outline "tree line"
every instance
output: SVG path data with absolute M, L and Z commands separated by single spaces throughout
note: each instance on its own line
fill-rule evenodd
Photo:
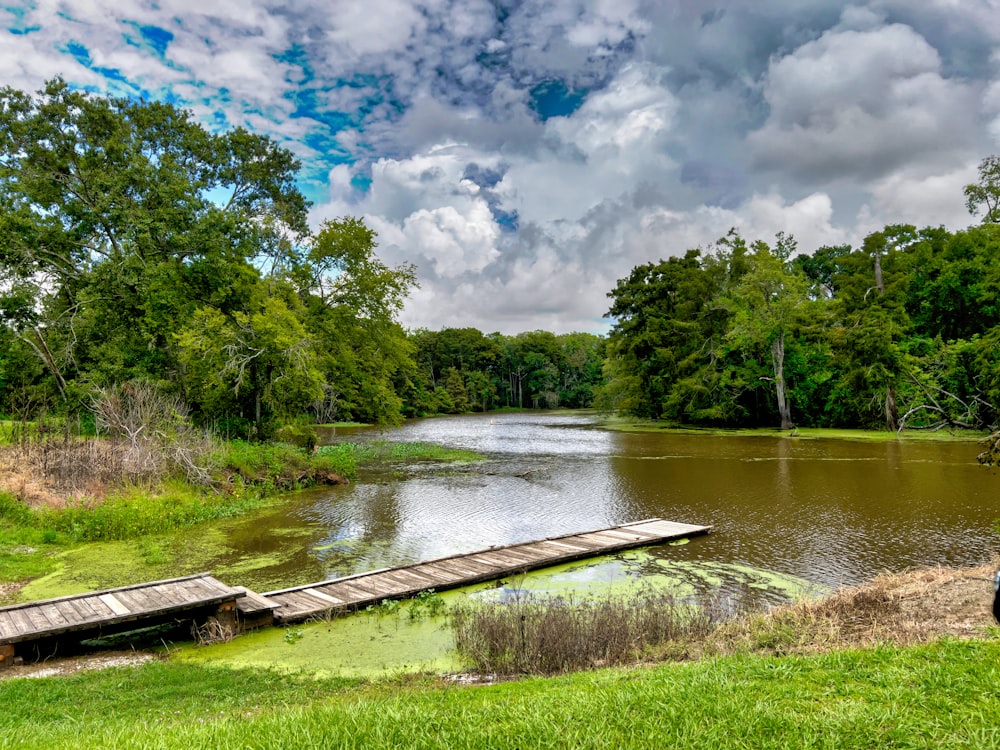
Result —
M 584 334 L 560 337 L 540 331 L 509 337 L 467 329 L 405 332 L 397 316 L 416 281 L 413 266 L 388 267 L 376 256 L 376 234 L 359 219 L 347 217 L 325 222 L 313 233 L 307 226 L 308 203 L 295 184 L 300 164 L 291 153 L 267 138 L 241 129 L 212 133 L 172 104 L 88 95 L 56 79 L 34 96 L 8 87 L 0 91 L 0 321 L 0 410 L 9 415 L 91 412 L 95 394 L 117 384 L 140 381 L 181 398 L 196 421 L 230 435 L 267 438 L 279 423 L 306 414 L 319 421 L 352 420 L 393 425 L 405 416 L 511 407 L 587 406 L 600 371 L 602 339 Z
M 1000 390 L 1000 157 L 983 160 L 979 182 L 965 188 L 970 212 L 985 211 L 984 223 L 959 232 L 894 224 L 868 236 L 860 247 L 835 246 L 800 255 L 794 238 L 780 233 L 770 243 L 730 233 L 712 246 L 636 267 L 610 291 L 612 328 L 607 337 L 534 331 L 511 336 L 468 328 L 405 331 L 397 317 L 417 278 L 412 265 L 388 266 L 378 258 L 375 233 L 359 218 L 327 220 L 314 232 L 307 225 L 308 202 L 295 185 L 300 164 L 288 150 L 243 128 L 213 133 L 170 103 L 93 96 L 55 79 L 34 95 L 5 87 L 0 94 L 0 412 L 10 415 L 93 413 L 94 395 L 137 380 L 178 398 L 196 422 L 229 435 L 266 438 L 282 423 L 297 418 L 394 424 L 405 417 L 497 409 L 593 406 L 651 419 L 719 426 L 980 427 L 996 424 Z
M 606 384 L 597 390 L 598 405 L 639 416 L 690 424 L 734 427 L 773 426 L 788 430 L 796 425 L 885 429 L 958 427 L 979 429 L 996 425 L 1000 400 L 1000 227 L 996 201 L 1000 193 L 1000 159 L 991 156 L 980 164 L 980 182 L 965 189 L 971 213 L 986 208 L 983 224 L 952 233 L 943 228 L 890 225 L 867 236 L 860 247 L 827 246 L 799 255 L 794 238 L 779 233 L 773 242 L 748 241 L 734 230 L 708 250 L 689 250 L 685 255 L 638 266 L 609 293 L 615 323 L 607 343 Z

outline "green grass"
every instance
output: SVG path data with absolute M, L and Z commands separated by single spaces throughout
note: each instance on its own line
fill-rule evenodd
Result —
M 1000 748 L 997 712 L 1000 706 L 1000 642 L 990 641 L 943 641 L 929 646 L 840 652 L 808 657 L 735 656 L 690 663 L 580 673 L 553 679 L 538 678 L 487 686 L 444 686 L 427 679 L 361 685 L 342 680 L 299 680 L 278 674 L 231 671 L 163 663 L 62 677 L 0 681 L 0 747 L 75 748 L 79 747 L 154 748 L 231 747 L 262 748 L 340 747 L 473 748 L 788 748 Z
M 470 450 L 450 448 L 430 443 L 416 442 L 373 441 L 361 443 L 340 443 L 319 448 L 317 452 L 317 456 L 348 456 L 360 466 L 382 462 L 431 461 L 462 463 L 479 461 L 483 459 L 483 455 Z
M 102 503 L 69 502 L 66 507 L 32 510 L 12 495 L 0 492 L 0 582 L 22 581 L 36 578 L 53 571 L 53 553 L 83 542 L 143 539 L 148 536 L 168 534 L 193 525 L 235 517 L 279 501 L 283 491 L 310 484 L 317 474 L 335 474 L 348 479 L 355 477 L 359 466 L 390 462 L 414 462 L 424 460 L 466 462 L 482 458 L 478 454 L 422 443 L 341 443 L 321 448 L 314 454 L 283 443 L 251 443 L 235 441 L 224 444 L 213 458 L 216 469 L 216 489 L 194 486 L 180 480 L 170 480 L 155 486 L 127 486 L 112 492 Z
M 781 430 L 777 428 L 748 428 L 744 429 L 683 426 L 671 423 L 612 416 L 604 416 L 600 420 L 598 425 L 606 429 L 627 432 L 649 432 L 684 435 L 702 435 L 799 438 L 804 439 L 826 439 L 876 441 L 917 440 L 971 442 L 979 441 L 987 435 L 987 431 L 969 430 L 941 430 L 937 431 L 909 430 L 899 433 L 881 430 L 830 428 L 798 428 L 794 430 Z

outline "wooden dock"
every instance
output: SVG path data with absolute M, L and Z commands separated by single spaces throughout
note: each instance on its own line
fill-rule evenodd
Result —
M 42 657 L 45 651 L 71 636 L 77 641 L 147 627 L 176 619 L 200 621 L 213 616 L 224 626 L 236 630 L 236 602 L 247 595 L 245 591 L 227 586 L 206 573 L 195 575 L 8 606 L 0 608 L 0 668 L 7 666 L 17 657 Z
M 250 628 L 295 622 L 324 616 L 336 611 L 356 609 L 388 599 L 404 599 L 429 590 L 441 591 L 493 580 L 528 571 L 633 548 L 661 544 L 671 540 L 708 533 L 711 527 L 651 519 L 619 526 L 508 545 L 259 594 L 239 586 L 229 587 L 207 573 L 52 599 L 0 607 L 0 668 L 8 667 L 18 659 L 37 659 L 52 655 L 63 641 L 76 641 L 168 623 L 189 620 L 197 627 L 215 617 L 215 627 L 229 634 Z
M 711 527 L 682 524 L 656 519 L 649 520 L 577 534 L 572 534 L 463 554 L 270 592 L 263 595 L 265 599 L 280 606 L 274 610 L 275 621 L 280 624 L 320 617 L 338 610 L 357 609 L 387 599 L 407 598 L 430 589 L 440 591 L 497 579 L 510 575 L 628 549 L 659 544 L 679 538 L 708 533 Z

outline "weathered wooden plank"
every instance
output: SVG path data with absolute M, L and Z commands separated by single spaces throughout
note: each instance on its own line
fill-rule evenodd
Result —
M 365 601 L 375 598 L 385 598 L 374 592 L 365 585 L 362 579 L 356 578 L 342 584 L 328 584 L 325 588 L 333 595 L 343 599 L 346 603 L 355 603 L 361 601 Z
M 590 548 L 581 544 L 572 544 L 565 541 L 550 540 L 546 540 L 540 544 L 549 547 L 564 550 L 570 553 L 588 552 Z
M 98 596 L 97 598 L 102 602 L 107 605 L 110 610 L 116 615 L 123 616 L 130 614 L 129 609 L 119 601 L 115 594 L 107 593 Z
M 17 635 L 17 628 L 6 613 L 0 613 L 0 638 L 5 638 Z
M 84 599 L 71 599 L 60 602 L 53 602 L 54 606 L 58 606 L 63 613 L 65 617 L 76 625 L 79 625 L 90 621 L 96 617 L 96 614 Z
M 535 566 L 535 560 L 526 556 L 518 555 L 506 551 L 502 552 L 493 553 L 493 558 L 500 562 L 500 566 L 498 569 L 498 575 L 508 574 L 515 571 L 529 569 Z
M 549 555 L 544 550 L 539 548 L 532 543 L 522 545 L 510 551 L 521 557 L 526 558 L 529 563 L 533 564 L 546 559 Z
M 328 595 L 317 589 L 306 589 L 299 593 L 304 596 L 316 599 L 319 603 L 313 606 L 324 609 L 337 606 L 343 604 L 342 600 L 336 598 Z
M 157 609 L 155 602 L 150 602 L 143 592 L 138 590 L 130 590 L 107 595 L 115 598 L 127 611 L 127 615 L 140 615 Z
M 478 555 L 473 554 L 461 560 L 461 564 L 465 567 L 470 569 L 475 575 L 490 575 L 496 572 L 499 568 L 494 563 L 480 559 Z
M 478 577 L 478 573 L 468 566 L 465 560 L 449 560 L 445 560 L 435 563 L 436 569 L 447 571 L 449 575 L 453 575 L 456 579 L 471 578 Z
M 518 556 L 507 550 L 499 551 L 500 550 L 481 553 L 481 558 L 495 565 L 499 571 L 506 571 L 518 565 L 531 564 L 528 558 Z
M 63 607 L 70 606 L 80 614 L 80 622 L 85 623 L 92 622 L 104 618 L 111 612 L 109 608 L 97 599 L 97 597 L 80 597 L 53 603 Z
M 282 605 L 273 600 L 265 597 L 253 591 L 242 586 L 234 586 L 233 588 L 244 592 L 245 596 L 237 599 L 236 604 L 239 611 L 245 614 L 253 614 L 269 610 L 273 610 Z
M 52 629 L 53 625 L 39 608 L 29 608 L 21 611 L 28 619 L 31 625 L 33 631 L 44 631 Z
M 606 548 L 606 544 L 602 541 L 584 538 L 580 535 L 576 535 L 567 539 L 561 539 L 557 541 L 573 544 L 571 545 L 584 547 L 585 549 L 590 550 L 591 554 L 600 554 L 600 551 Z
M 533 551 L 528 545 L 522 544 L 515 547 L 505 548 L 495 550 L 493 554 L 499 554 L 509 559 L 526 564 L 533 564 L 539 557 L 537 551 Z
M 340 584 L 324 584 L 323 589 L 324 593 L 340 600 L 345 606 L 349 606 L 359 600 L 368 598 L 368 594 L 362 591 L 346 585 Z
M 707 527 L 659 519 L 647 519 L 647 520 L 624 525 L 622 528 L 634 528 L 647 529 L 659 534 L 688 533 L 695 533 L 710 530 L 711 527 Z
M 284 617 L 292 613 L 311 612 L 315 607 L 315 602 L 309 599 L 300 592 L 296 591 L 280 595 L 276 598 L 282 606 L 280 611 Z
M 601 537 L 612 541 L 630 543 L 646 540 L 651 538 L 647 535 L 638 534 L 630 530 L 626 531 L 621 531 L 620 530 L 606 530 L 596 533 Z
M 628 526 L 621 527 L 620 531 L 630 534 L 636 535 L 643 538 L 653 540 L 661 538 L 663 535 L 647 528 L 635 525 L 630 525 Z
M 396 595 L 399 589 L 398 585 L 394 584 L 391 580 L 384 577 L 385 573 L 376 573 L 369 577 L 357 579 L 352 585 L 357 588 L 368 591 L 373 596 L 383 597 Z
M 40 605 L 39 610 L 53 627 L 62 628 L 68 627 L 71 623 L 59 611 L 57 602 L 45 605 Z
M 31 621 L 22 609 L 10 611 L 11 620 L 18 630 L 18 635 L 22 635 L 34 632 L 34 627 Z
M 324 584 L 323 589 L 324 593 L 340 600 L 346 608 L 358 601 L 369 598 L 369 594 L 363 591 L 347 585 L 336 585 Z
M 618 547 L 622 545 L 622 540 L 604 536 L 599 531 L 577 536 L 580 541 L 589 541 L 594 543 L 605 549 Z
M 401 569 L 380 574 L 388 580 L 397 582 L 399 588 L 404 590 L 419 589 L 425 588 L 433 584 L 433 581 L 428 577 L 419 573 L 417 570 L 409 569 Z

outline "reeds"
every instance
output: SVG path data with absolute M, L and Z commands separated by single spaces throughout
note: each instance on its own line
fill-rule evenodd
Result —
M 482 674 L 514 675 L 523 674 L 553 674 L 595 667 L 631 663 L 639 660 L 652 649 L 674 640 L 704 637 L 725 616 L 727 608 L 717 599 L 694 601 L 678 599 L 666 591 L 647 590 L 631 595 L 578 599 L 571 597 L 538 597 L 523 595 L 508 603 L 481 603 L 462 606 L 453 610 L 452 619 L 457 649 L 469 662 L 471 668 Z

